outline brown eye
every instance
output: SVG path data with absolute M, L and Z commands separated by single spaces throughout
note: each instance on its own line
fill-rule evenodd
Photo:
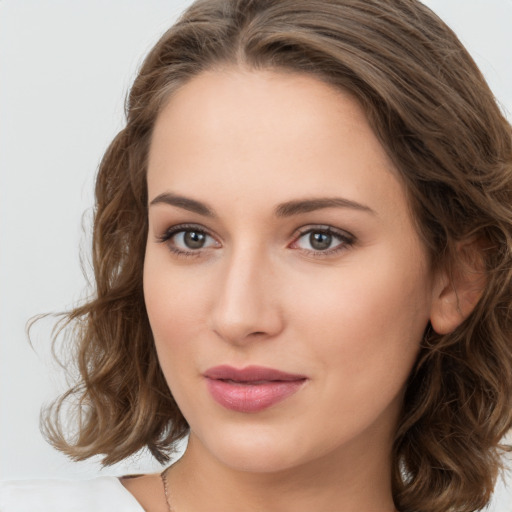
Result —
M 205 244 L 206 240 L 206 235 L 203 233 L 195 231 L 185 231 L 183 234 L 183 242 L 186 247 L 190 249 L 198 249 L 202 248 Z
M 325 250 L 330 248 L 333 239 L 332 235 L 326 233 L 318 232 L 311 232 L 309 236 L 309 243 L 314 250 L 318 250 L 320 251 Z
M 301 249 L 309 253 L 313 253 L 319 256 L 324 255 L 333 255 L 342 250 L 350 247 L 354 244 L 355 240 L 353 236 L 346 232 L 326 225 L 325 227 L 313 228 L 302 231 L 302 233 L 293 243 L 291 247 L 295 249 Z
M 216 239 L 198 227 L 192 226 L 176 226 L 169 229 L 163 236 L 159 238 L 159 242 L 164 243 L 175 253 L 188 253 L 190 254 L 195 253 L 199 254 L 202 249 L 217 248 L 221 246 L 216 240 Z

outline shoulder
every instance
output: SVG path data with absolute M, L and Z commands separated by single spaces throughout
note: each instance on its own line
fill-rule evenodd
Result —
M 142 508 L 134 497 L 123 486 L 116 477 L 101 477 L 93 479 L 77 481 L 65 480 L 33 480 L 0 482 L 0 512 L 110 512 L 114 510 L 121 512 L 143 512 Z

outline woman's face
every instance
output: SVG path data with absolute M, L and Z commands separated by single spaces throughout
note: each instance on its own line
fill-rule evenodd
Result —
M 351 97 L 311 77 L 299 74 L 229 69 L 202 73 L 176 92 L 157 119 L 150 150 L 148 171 L 149 227 L 144 274 L 145 299 L 161 366 L 174 396 L 191 429 L 191 444 L 228 467 L 258 471 L 272 471 L 296 466 L 322 457 L 358 455 L 358 460 L 389 453 L 406 380 L 413 365 L 432 308 L 434 284 L 426 253 L 416 233 L 403 189 L 384 150 L 373 133 L 358 103 Z

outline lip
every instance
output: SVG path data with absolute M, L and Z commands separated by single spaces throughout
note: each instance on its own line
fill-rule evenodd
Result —
M 250 366 L 240 369 L 225 365 L 210 368 L 203 374 L 206 379 L 208 390 L 214 400 L 222 406 L 230 410 L 247 413 L 255 413 L 268 408 L 284 400 L 299 391 L 308 378 L 303 375 L 287 373 L 276 369 L 258 366 Z

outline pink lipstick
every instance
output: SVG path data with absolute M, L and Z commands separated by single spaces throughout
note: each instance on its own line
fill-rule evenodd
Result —
M 239 369 L 226 365 L 211 368 L 204 373 L 209 391 L 215 401 L 224 407 L 233 411 L 249 413 L 258 412 L 282 401 L 299 390 L 307 379 L 304 375 L 292 374 L 269 368 L 257 366 L 251 366 Z

